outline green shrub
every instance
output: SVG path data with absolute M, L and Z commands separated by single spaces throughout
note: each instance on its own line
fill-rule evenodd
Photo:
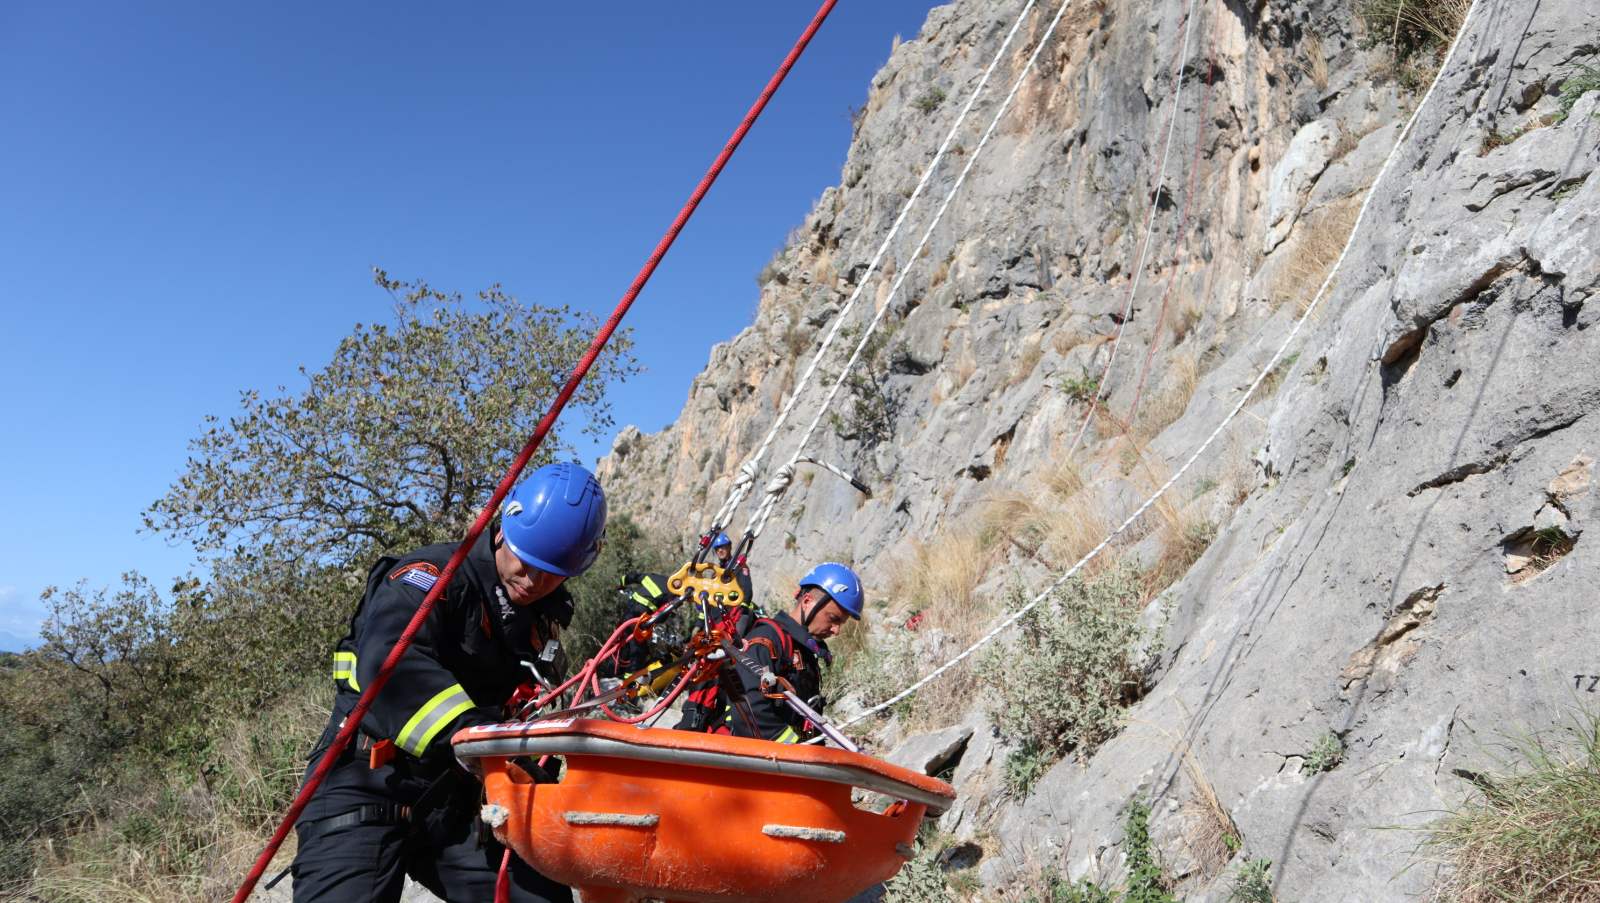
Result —
M 894 630 L 874 636 L 865 628 L 859 626 L 844 633 L 839 640 L 829 641 L 836 663 L 823 672 L 823 695 L 829 699 L 838 699 L 850 693 L 858 693 L 862 704 L 870 707 L 881 703 L 902 690 L 909 681 L 908 675 L 916 674 L 921 666 L 917 661 L 911 634 L 903 630 Z M 911 704 L 909 699 L 896 709 Z
M 1585 94 L 1591 91 L 1600 90 L 1600 68 L 1580 64 L 1575 71 L 1566 76 L 1559 89 L 1560 103 L 1559 110 L 1553 121 L 1559 123 L 1569 117 L 1578 100 Z
M 1128 876 L 1126 889 L 1121 898 L 1122 903 L 1176 903 L 1175 899 L 1167 890 L 1168 881 L 1157 859 L 1150 840 L 1148 823 L 1151 810 L 1148 804 L 1141 801 L 1130 805 L 1125 827 L 1124 846 L 1127 859 Z
M 1302 771 L 1307 774 L 1317 774 L 1329 771 L 1338 766 L 1342 760 L 1344 749 L 1343 741 L 1333 732 L 1327 732 L 1319 737 L 1311 749 L 1305 753 Z
M 1083 879 L 1077 882 L 1070 882 L 1063 876 L 1055 874 L 1046 877 L 1044 887 L 1024 898 L 1024 903 L 1118 903 L 1118 894 L 1088 879 Z
M 904 403 L 904 390 L 892 384 L 886 358 L 895 324 L 884 324 L 874 331 L 863 346 L 856 363 L 846 374 L 842 387 L 845 393 L 842 412 L 829 414 L 829 425 L 841 439 L 858 442 L 858 452 L 868 450 L 894 438 L 896 422 Z M 840 331 L 841 348 L 853 350 L 862 332 L 862 327 L 853 325 Z M 837 374 L 824 374 L 824 383 L 830 384 L 837 379 Z
M 1097 396 L 1100 385 L 1100 379 L 1084 373 L 1076 377 L 1064 377 L 1059 384 L 1061 391 L 1074 401 L 1080 403 L 1087 403 L 1091 401 Z
M 1088 580 L 1075 578 L 1019 621 L 1019 636 L 1011 646 L 990 656 L 985 665 L 986 676 L 1000 694 L 993 713 L 1003 735 L 1049 761 L 1073 749 L 1084 755 L 1119 729 L 1122 709 L 1142 691 L 1142 679 L 1136 652 L 1144 633 L 1140 625 L 1141 584 L 1137 570 L 1120 563 Z
M 1229 899 L 1230 903 L 1276 903 L 1272 888 L 1272 864 L 1270 860 L 1257 858 L 1244 860 L 1236 871 L 1231 884 Z
M 1127 866 L 1127 880 L 1120 889 L 1107 888 L 1087 878 L 1072 883 L 1060 874 L 1049 875 L 1045 880 L 1045 885 L 1024 897 L 1025 903 L 1178 903 L 1168 889 L 1169 880 L 1160 866 L 1151 842 L 1148 826 L 1151 809 L 1144 801 L 1135 801 L 1129 806 L 1123 842 Z
M 1400 62 L 1418 56 L 1436 56 L 1448 46 L 1463 23 L 1472 0 L 1360 0 L 1357 11 L 1366 28 L 1368 41 L 1373 44 L 1386 44 Z
M 1023 745 L 1009 753 L 1004 763 L 1003 777 L 1007 793 L 1016 798 L 1024 798 L 1031 792 L 1032 788 L 1048 769 L 1053 759 L 1042 753 L 1038 748 L 1031 745 Z
M 58 901 L 139 900 L 192 901 L 224 899 L 233 889 L 297 789 L 311 745 L 326 723 L 331 687 L 323 679 L 290 693 L 278 704 L 216 721 L 207 761 L 198 767 L 184 760 L 158 761 L 129 751 L 102 769 L 116 778 L 93 789 L 92 807 L 78 812 L 50 844 L 21 883 L 0 884 L 0 894 L 14 890 L 21 898 Z
M 593 655 L 622 621 L 636 613 L 629 599 L 616 591 L 619 585 L 629 572 L 673 573 L 688 559 L 687 545 L 676 545 L 669 537 L 652 534 L 624 513 L 610 517 L 606 530 L 606 540 L 594 565 L 586 573 L 567 584 L 576 602 L 573 620 L 563 635 L 563 645 L 569 661 L 574 668 Z
M 954 898 L 944 873 L 937 861 L 936 850 L 932 844 L 919 843 L 913 858 L 905 863 L 897 874 L 885 884 L 882 903 L 954 903 Z
M 927 90 L 914 101 L 914 106 L 925 115 L 929 115 L 940 106 L 947 96 L 945 91 L 937 87 L 932 87 Z
M 1585 713 L 1555 736 L 1534 736 L 1519 742 L 1503 774 L 1477 777 L 1473 794 L 1428 829 L 1427 847 L 1448 866 L 1436 897 L 1470 903 L 1505 900 L 1562 902 L 1595 900 L 1600 893 L 1600 714 Z

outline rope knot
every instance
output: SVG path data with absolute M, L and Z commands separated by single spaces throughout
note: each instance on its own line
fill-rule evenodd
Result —
M 793 481 L 794 471 L 794 464 L 791 462 L 780 467 L 776 472 L 765 488 L 765 494 L 773 497 L 782 495 Z
M 759 466 L 756 458 L 750 458 L 740 468 L 734 482 L 734 488 L 741 489 L 752 485 L 757 478 Z

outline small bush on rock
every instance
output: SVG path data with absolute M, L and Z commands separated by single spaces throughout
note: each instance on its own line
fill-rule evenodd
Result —
M 937 87 L 931 87 L 916 99 L 914 104 L 919 111 L 925 115 L 929 115 L 943 103 L 947 96 L 945 91 Z
M 1050 762 L 1036 746 L 1024 745 L 1010 752 L 1004 762 L 1004 781 L 1007 792 L 1017 798 L 1027 797 L 1034 785 L 1047 769 Z
M 931 844 L 919 844 L 916 853 L 884 887 L 883 903 L 954 903 L 955 898 L 950 889 L 944 873 L 937 861 L 936 851 Z
M 1052 598 L 1019 621 L 1020 635 L 1010 647 L 991 656 L 985 669 L 999 697 L 993 713 L 1003 735 L 1049 760 L 1073 750 L 1085 755 L 1119 729 L 1122 707 L 1136 698 L 1143 685 L 1136 651 L 1144 632 L 1139 624 L 1141 589 L 1138 571 L 1121 563 L 1089 579 L 1076 579 L 1064 585 Z
M 1229 899 L 1230 903 L 1276 903 L 1272 887 L 1271 861 L 1266 859 L 1247 859 L 1242 862 L 1233 879 Z
M 1559 123 L 1568 118 L 1577 102 L 1583 95 L 1591 91 L 1600 90 L 1600 67 L 1580 65 L 1564 79 L 1559 90 L 1559 111 L 1554 118 L 1554 122 Z
M 1329 771 L 1338 766 L 1342 760 L 1344 749 L 1343 743 L 1337 735 L 1331 732 L 1321 735 L 1311 749 L 1305 754 L 1303 772 L 1307 774 L 1317 774 Z
M 1087 878 L 1072 883 L 1060 874 L 1049 875 L 1041 887 L 1037 885 L 1022 899 L 1023 903 L 1178 903 L 1169 890 L 1170 881 L 1160 866 L 1151 842 L 1148 825 L 1151 812 L 1149 804 L 1136 800 L 1129 808 L 1124 832 L 1123 847 L 1127 870 L 1127 880 L 1121 888 L 1107 887 Z

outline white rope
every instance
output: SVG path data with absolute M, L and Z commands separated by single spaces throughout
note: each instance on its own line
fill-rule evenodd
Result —
M 1173 111 L 1163 151 L 1156 186 L 1147 215 L 1146 229 L 1138 261 L 1133 274 L 1121 318 L 1118 322 L 1105 365 L 1086 413 L 1078 431 L 1066 454 L 1069 459 L 1076 451 L 1092 422 L 1098 403 L 1108 397 L 1111 373 L 1126 326 L 1131 318 L 1135 297 L 1143 275 L 1154 232 L 1155 218 L 1154 214 L 1165 179 L 1169 156 L 1176 130 L 1184 82 L 1183 73 L 1190 58 L 1190 39 L 1195 9 L 1194 0 L 1190 0 L 1183 38 L 1183 62 L 1179 64 Z M 1198 158 L 1193 165 L 1198 166 Z
M 1190 39 L 1194 20 L 1196 0 L 1189 0 L 1182 41 L 1182 57 L 1176 70 L 1178 74 L 1173 109 L 1162 154 L 1140 254 L 1116 339 L 1120 340 L 1123 327 L 1131 315 L 1131 308 L 1152 241 L 1155 220 L 1154 209 L 1165 178 L 1175 134 L 1184 81 L 1183 73 L 1192 55 Z M 1048 43 L 1071 0 L 1065 0 L 1013 85 L 935 216 L 925 230 L 915 250 L 908 259 L 913 262 L 918 261 L 925 246 L 1020 87 L 1030 73 L 1043 47 Z M 909 264 L 897 277 L 883 305 L 876 311 L 796 449 L 796 461 L 813 435 L 823 416 L 836 398 L 843 383 L 867 346 L 910 271 Z M 753 536 L 759 536 L 781 496 L 788 486 L 787 481 L 775 492 L 768 492 L 751 523 L 749 531 Z M 1117 341 L 1114 340 L 1098 391 L 1102 391 L 1116 354 Z M 1087 416 L 1073 444 L 1073 451 L 1088 425 Z
M 1434 80 L 1396 140 L 1381 169 L 1366 193 L 1351 232 L 1340 254 L 1307 307 L 1283 341 L 1231 410 L 1175 473 L 1104 539 L 1041 592 L 956 656 L 892 697 L 859 713 L 839 726 L 848 728 L 903 701 L 995 639 L 1072 578 L 1169 490 L 1194 464 L 1239 413 L 1296 339 L 1323 299 L 1349 254 L 1379 187 L 1400 155 L 1406 140 L 1453 61 L 1480 0 L 1472 0 L 1466 15 Z
M 847 318 L 880 265 L 882 260 L 907 218 L 910 211 L 942 161 L 964 122 L 1037 0 L 1027 1 L 931 160 L 922 173 L 917 184 L 902 206 L 888 233 L 878 247 L 863 274 L 775 420 L 755 452 L 744 464 L 713 524 L 714 529 L 726 527 L 754 483 L 761 464 L 781 427 L 786 423 Z
M 940 206 L 924 230 L 915 248 L 907 259 L 909 263 L 898 273 L 884 302 L 878 308 L 799 441 L 791 464 L 799 458 L 886 313 L 893 305 L 893 301 L 936 228 L 947 211 L 1019 90 L 1031 72 L 1042 50 L 1050 41 L 1061 19 L 1073 0 L 1064 0 L 1001 103 Z M 782 494 L 781 490 L 765 496 L 748 530 L 754 536 L 758 536 Z

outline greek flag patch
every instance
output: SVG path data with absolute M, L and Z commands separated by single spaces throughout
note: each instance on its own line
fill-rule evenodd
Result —
M 427 562 L 415 562 L 403 566 L 394 571 L 389 575 L 389 579 L 396 579 L 425 591 L 430 591 L 437 581 L 439 574 L 437 567 Z
M 437 581 L 437 577 L 418 570 L 414 570 L 409 572 L 401 578 L 402 582 L 408 583 L 425 591 L 431 590 Z

